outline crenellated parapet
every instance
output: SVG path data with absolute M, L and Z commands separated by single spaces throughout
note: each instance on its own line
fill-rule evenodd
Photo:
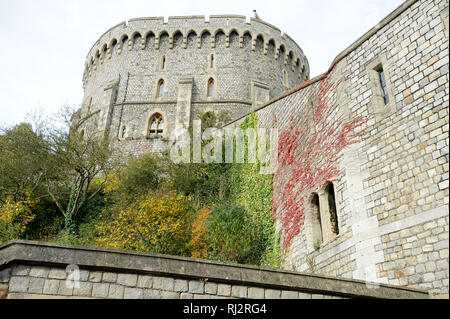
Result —
M 91 49 L 87 57 L 83 79 L 84 86 L 88 82 L 90 77 L 95 73 L 99 65 L 118 56 L 123 55 L 125 51 L 142 50 L 160 50 L 162 42 L 166 42 L 168 49 L 173 50 L 180 48 L 184 50 L 199 50 L 206 47 L 212 49 L 216 48 L 219 37 L 223 37 L 225 41 L 225 50 L 235 46 L 243 50 L 249 50 L 255 54 L 260 54 L 271 57 L 275 60 L 280 60 L 285 67 L 295 73 L 296 77 L 301 81 L 308 80 L 310 71 L 308 61 L 300 47 L 286 34 L 279 29 L 266 22 L 252 18 L 247 20 L 245 16 L 233 15 L 212 15 L 208 20 L 203 16 L 169 17 L 166 22 L 163 17 L 149 18 L 138 18 L 123 22 L 113 27 L 103 34 Z M 188 46 L 188 43 L 193 43 L 193 46 Z M 244 43 L 249 43 L 248 47 Z

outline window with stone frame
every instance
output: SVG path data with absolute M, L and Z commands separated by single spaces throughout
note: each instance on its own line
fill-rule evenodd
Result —
M 211 78 L 208 80 L 207 91 L 207 97 L 213 97 L 214 95 L 214 87 L 215 83 L 213 78 Z
M 386 80 L 385 73 L 382 66 L 380 65 L 376 70 L 378 74 L 378 77 L 379 81 L 382 91 L 382 95 L 385 105 L 389 104 L 390 99 L 388 91 L 387 86 Z
M 165 83 L 163 79 L 162 79 L 160 80 L 159 81 L 157 87 L 157 95 L 156 93 L 157 98 L 162 98 L 164 94 L 164 91 Z
M 162 138 L 164 133 L 164 121 L 162 115 L 158 113 L 156 113 L 150 118 L 149 122 L 148 137 L 152 139 L 157 138 Z

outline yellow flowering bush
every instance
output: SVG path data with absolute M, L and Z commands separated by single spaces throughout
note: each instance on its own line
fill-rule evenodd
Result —
M 167 254 L 186 254 L 186 246 L 190 239 L 190 221 L 192 213 L 183 196 L 177 195 L 175 191 L 162 189 L 164 190 L 152 190 L 141 196 L 124 207 L 118 207 L 104 211 L 101 217 L 101 221 L 97 226 L 97 242 L 101 247 L 119 249 L 131 250 Z M 123 205 L 122 202 L 117 205 Z
M 192 228 L 192 238 L 188 246 L 192 252 L 191 254 L 192 258 L 206 258 L 208 247 L 206 240 L 207 230 L 206 226 L 204 222 L 209 218 L 211 212 L 209 208 L 205 207 L 199 211 L 193 223 Z
M 27 226 L 35 217 L 31 209 L 37 204 L 37 200 L 31 198 L 31 194 L 24 192 L 23 197 L 21 200 L 16 201 L 11 197 L 6 198 L 0 207 L 0 232 L 3 234 L 0 236 L 1 241 L 16 239 L 22 234 L 26 231 Z

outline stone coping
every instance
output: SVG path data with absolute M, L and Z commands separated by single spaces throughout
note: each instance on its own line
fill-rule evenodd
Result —
M 106 249 L 71 246 L 40 242 L 24 241 L 10 241 L 0 246 L 0 270 L 16 264 L 21 264 L 64 268 L 70 264 L 78 265 L 81 269 L 109 271 L 123 273 L 144 274 L 194 280 L 201 280 L 227 284 L 242 285 L 266 288 L 287 290 L 352 298 L 410 299 L 428 299 L 429 295 L 425 291 L 383 284 L 376 284 L 376 288 L 371 288 L 363 281 L 342 278 L 338 278 L 270 269 L 265 269 L 244 265 L 230 264 L 180 257 Z

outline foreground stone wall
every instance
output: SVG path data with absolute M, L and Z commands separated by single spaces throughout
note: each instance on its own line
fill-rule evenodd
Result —
M 237 265 L 219 263 L 168 256 L 144 254 L 122 251 L 65 246 L 33 242 L 13 241 L 0 246 L 0 298 L 18 299 L 25 298 L 93 298 L 126 299 L 330 299 L 363 298 L 428 298 L 428 293 L 419 290 L 399 288 L 386 285 L 373 286 L 360 281 L 266 269 Z M 79 278 L 79 287 L 67 286 L 67 279 Z M 75 265 L 79 268 L 78 278 L 72 271 Z
M 291 125 L 314 133 L 312 107 L 317 101 L 321 83 L 328 75 L 333 83 L 341 83 L 328 94 L 329 104 L 337 118 L 353 119 L 359 116 L 375 115 L 365 126 L 367 136 L 361 142 L 347 147 L 336 165 L 341 174 L 334 183 L 339 231 L 338 236 L 331 233 L 327 212 L 328 200 L 324 185 L 314 185 L 309 192 L 319 194 L 323 238 L 319 246 L 311 240 L 318 237 L 311 223 L 312 209 L 304 204 L 304 225 L 293 241 L 284 264 L 285 269 L 308 271 L 313 268 L 317 273 L 426 289 L 436 295 L 448 296 L 449 280 L 449 104 L 448 0 L 409 0 L 338 56 L 327 73 L 308 82 L 263 106 L 256 112 L 261 126 L 270 128 L 275 122 L 281 133 Z M 275 176 L 274 185 L 285 183 L 295 167 L 286 166 Z M 380 67 L 384 70 L 389 101 L 385 103 L 378 74 Z M 296 155 L 309 146 L 300 141 L 296 149 Z M 278 207 L 277 216 L 282 216 L 286 212 Z

